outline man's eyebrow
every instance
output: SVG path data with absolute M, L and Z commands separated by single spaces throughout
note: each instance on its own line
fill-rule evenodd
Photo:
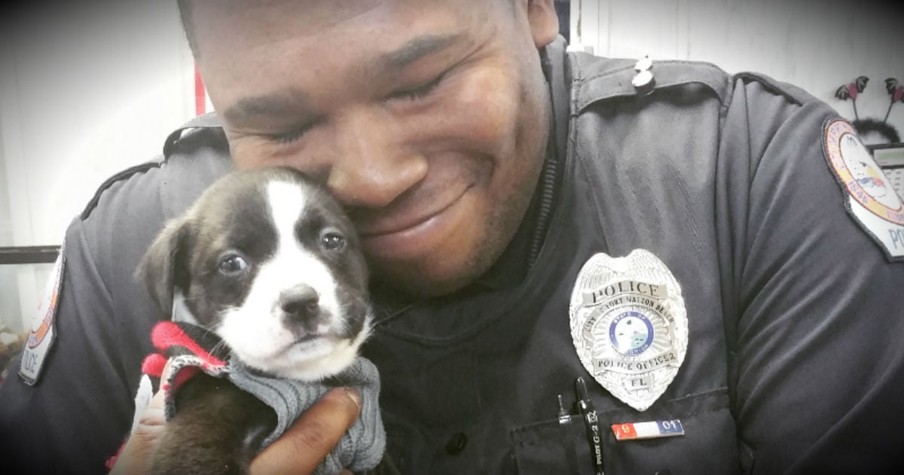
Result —
M 242 124 L 258 116 L 277 117 L 283 116 L 288 117 L 298 117 L 301 111 L 309 109 L 310 102 L 305 92 L 298 90 L 294 90 L 289 93 L 278 93 L 267 95 L 244 97 L 226 109 L 223 113 L 224 118 L 229 122 L 235 124 Z
M 441 35 L 427 35 L 416 38 L 408 42 L 396 50 L 380 55 L 373 59 L 372 64 L 377 70 L 390 71 L 401 69 L 431 54 L 443 50 L 460 39 L 462 34 L 443 34 Z

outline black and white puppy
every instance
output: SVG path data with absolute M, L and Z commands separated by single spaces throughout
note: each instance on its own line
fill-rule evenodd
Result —
M 296 380 L 315 381 L 337 374 L 353 362 L 370 330 L 371 314 L 367 290 L 368 274 L 353 226 L 339 205 L 326 191 L 295 170 L 283 167 L 230 173 L 212 185 L 182 217 L 167 225 L 147 252 L 137 271 L 161 307 L 171 300 L 174 290 L 184 295 L 184 302 L 199 325 L 215 333 L 246 366 L 263 373 Z M 173 473 L 194 467 L 198 473 L 220 473 L 210 464 L 233 458 L 223 473 L 242 472 L 255 454 L 265 433 L 275 425 L 273 412 L 261 402 L 218 378 L 196 377 L 176 394 L 179 410 L 169 423 L 155 462 L 158 472 Z M 213 454 L 185 447 L 191 445 L 219 447 Z

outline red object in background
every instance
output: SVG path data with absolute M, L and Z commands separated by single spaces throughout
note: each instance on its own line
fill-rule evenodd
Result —
M 851 83 L 847 85 L 847 87 L 849 96 L 852 100 L 856 100 L 857 96 L 859 92 L 855 83 Z
M 206 89 L 202 78 L 196 66 L 194 72 L 195 98 L 195 111 L 196 115 L 202 115 L 206 113 Z

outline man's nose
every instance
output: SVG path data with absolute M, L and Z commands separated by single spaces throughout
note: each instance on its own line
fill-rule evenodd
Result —
M 405 143 L 404 135 L 399 129 L 397 122 L 384 111 L 363 109 L 346 113 L 336 125 L 335 138 L 335 149 L 327 185 L 336 198 L 346 206 L 370 208 L 380 208 L 389 204 L 424 178 L 428 169 L 427 159 L 410 145 Z

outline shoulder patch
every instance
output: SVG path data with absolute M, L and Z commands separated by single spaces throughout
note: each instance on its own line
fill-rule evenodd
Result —
M 845 206 L 848 212 L 860 226 L 883 250 L 890 261 L 904 261 L 904 203 L 878 165 L 850 123 L 841 119 L 832 119 L 826 122 L 823 138 L 824 154 L 829 167 L 845 196 Z
M 27 385 L 35 385 L 38 381 L 46 362 L 49 353 L 56 340 L 55 323 L 55 317 L 62 288 L 63 274 L 65 263 L 65 242 L 60 251 L 53 269 L 48 280 L 43 299 L 39 306 L 22 353 L 19 375 Z

